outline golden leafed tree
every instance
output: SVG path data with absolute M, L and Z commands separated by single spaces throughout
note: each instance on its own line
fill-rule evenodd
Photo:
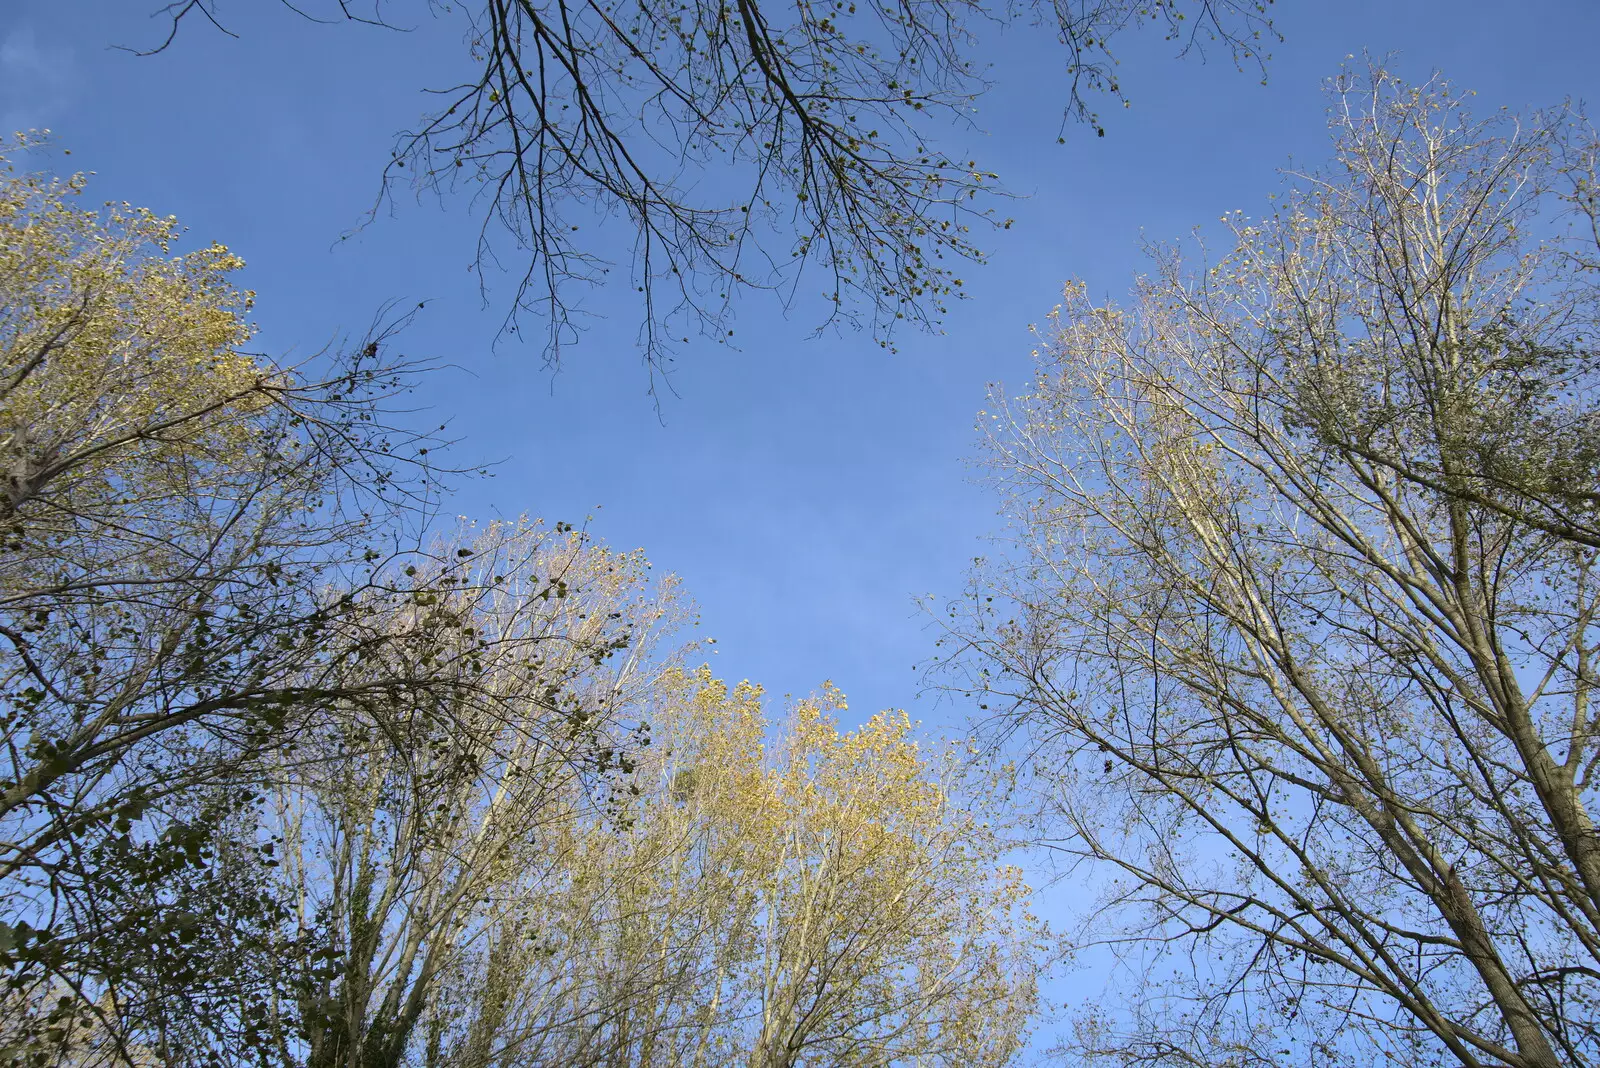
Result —
M 748 1065 L 752 1068 L 871 1064 L 998 1065 L 1013 1063 L 1035 1006 L 1034 952 L 1043 931 L 1027 910 L 1027 893 L 979 796 L 959 791 L 970 783 L 955 750 L 924 752 L 903 713 L 875 715 L 855 731 L 841 733 L 834 716 L 844 705 L 836 690 L 798 704 L 774 738 L 758 687 L 728 687 L 702 670 L 665 678 L 651 721 L 653 742 L 639 757 L 627 804 L 576 825 L 555 851 L 555 868 L 518 922 L 504 924 L 481 948 L 481 964 L 438 1020 L 441 1064 L 458 1068 L 503 1063 L 658 1066 Z

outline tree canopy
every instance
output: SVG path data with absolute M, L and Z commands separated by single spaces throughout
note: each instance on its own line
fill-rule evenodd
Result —
M 118 202 L 84 207 L 86 179 L 0 171 L 0 836 L 0 1064 L 18 1067 L 302 1065 L 308 1068 L 484 1068 L 496 1064 L 626 1065 L 1009 1064 L 1035 1008 L 1033 947 L 1040 933 L 1000 832 L 956 801 L 967 780 L 953 750 L 924 756 L 903 713 L 841 733 L 837 692 L 800 704 L 772 750 L 760 692 L 683 668 L 685 603 L 640 553 L 610 550 L 570 524 L 515 521 L 432 530 L 439 489 L 431 438 L 385 428 L 386 413 L 426 370 L 390 359 L 384 333 L 296 368 L 249 351 L 251 295 L 232 284 L 241 261 L 220 244 L 178 254 L 179 224 Z
M 1104 964 L 1105 992 L 1073 1004 L 1057 1055 L 1090 1065 L 1600 1067 L 1600 714 L 1593 703 L 1600 628 L 1600 134 L 1576 105 L 1482 117 L 1440 76 L 1416 86 L 1371 63 L 1329 83 L 1330 163 L 1289 174 L 1261 217 L 1227 214 L 1225 243 L 1161 244 L 1121 305 L 1069 282 L 1021 391 L 995 386 L 980 426 L 1007 533 L 947 612 L 936 677 L 982 713 L 975 739 L 930 741 L 903 711 L 854 718 L 831 682 L 776 712 L 761 687 L 699 667 L 693 603 L 645 557 L 564 521 L 440 519 L 453 472 L 407 399 L 433 371 L 393 354 L 404 314 L 294 366 L 256 350 L 255 300 L 226 245 L 189 246 L 176 219 L 89 195 L 87 177 L 24 171 L 31 135 L 0 145 L 0 1068 L 293 1065 L 302 1068 L 710 1068 L 1003 1068 L 1027 1057 L 1053 964 Z M 1247 0 L 1064 0 L 1002 9 L 938 0 L 774 8 L 757 0 L 472 0 L 416 9 L 462 31 L 471 74 L 397 144 L 382 180 L 479 198 L 482 264 L 518 250 L 518 312 L 538 315 L 553 354 L 572 336 L 571 286 L 600 283 L 615 266 L 575 219 L 617 215 L 634 229 L 631 275 L 653 364 L 679 328 L 723 337 L 739 289 L 777 288 L 795 302 L 818 270 L 825 317 L 874 328 L 933 324 L 979 246 L 997 176 L 934 148 L 985 85 L 973 59 L 981 25 L 1041 19 L 1067 49 L 1067 116 L 1091 120 L 1094 93 L 1121 96 L 1107 39 L 1143 21 L 1254 63 L 1265 10 Z M 1058 858 L 1073 929 L 1058 943 L 1016 858 L 1022 836 Z M 339 3 L 293 13 L 393 29 L 394 9 Z M 194 20 L 229 26 L 221 0 L 181 0 L 164 8 L 173 36 Z

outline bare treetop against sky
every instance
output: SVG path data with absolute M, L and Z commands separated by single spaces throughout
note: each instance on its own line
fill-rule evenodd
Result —
M 1153 23 L 1185 53 L 1214 54 L 1259 68 L 1274 36 L 1265 0 L 1044 0 L 992 6 L 977 0 L 764 4 L 754 0 L 618 3 L 607 0 L 486 0 L 431 9 L 466 60 L 461 82 L 438 87 L 420 120 L 400 133 L 382 177 L 387 194 L 411 188 L 470 194 L 483 218 L 478 254 L 520 275 L 506 330 L 543 335 L 551 358 L 577 337 L 570 307 L 574 286 L 603 284 L 639 294 L 642 349 L 652 368 L 686 335 L 729 337 L 733 293 L 766 288 L 807 310 L 821 297 L 823 321 L 865 326 L 886 347 L 897 323 L 935 325 L 962 290 L 965 267 L 982 260 L 988 229 L 1010 225 L 988 196 L 999 176 L 940 136 L 966 128 L 989 79 L 976 34 L 1013 22 L 1058 35 L 1066 57 L 1060 95 L 1069 115 L 1102 131 L 1093 107 L 1124 100 L 1111 39 Z M 399 28 L 425 11 L 343 0 L 285 7 L 310 19 Z M 169 32 L 153 50 L 163 51 L 199 22 L 226 33 L 230 6 L 221 0 L 181 0 L 165 7 Z M 625 218 L 635 231 L 631 253 L 610 259 L 594 245 L 594 214 Z
M 721 649 L 719 672 L 802 693 L 831 675 L 863 711 L 912 702 L 913 671 L 931 647 L 911 597 L 951 592 L 992 522 L 993 502 L 962 478 L 986 381 L 1027 376 L 1028 323 L 1043 319 L 1068 276 L 1083 276 L 1093 294 L 1122 293 L 1139 265 L 1138 239 L 1178 237 L 1234 208 L 1260 214 L 1284 164 L 1326 158 L 1320 85 L 1350 53 L 1398 51 L 1397 70 L 1417 78 L 1437 67 L 1481 94 L 1482 107 L 1542 105 L 1595 93 L 1589 44 L 1600 30 L 1600 12 L 1583 2 L 1507 6 L 1434 2 L 1275 5 L 1268 86 L 1218 51 L 1176 62 L 1159 26 L 1113 40 L 1131 107 L 1090 94 L 1106 133 L 1061 119 L 1070 91 L 1054 24 L 973 22 L 969 59 L 989 84 L 967 128 L 941 127 L 947 159 L 997 174 L 1019 198 L 994 205 L 1014 225 L 970 236 L 989 253 L 987 266 L 955 275 L 974 299 L 951 305 L 943 334 L 902 331 L 894 355 L 850 328 L 811 335 L 822 315 L 825 270 L 804 273 L 791 315 L 784 294 L 728 293 L 739 316 L 722 346 L 682 331 L 660 421 L 642 371 L 636 283 L 626 279 L 638 227 L 591 194 L 561 206 L 562 244 L 619 265 L 600 289 L 568 289 L 567 316 L 585 330 L 554 378 L 540 368 L 548 316 L 534 309 L 521 319 L 530 342 L 491 349 L 530 261 L 514 240 L 499 244 L 503 268 L 471 274 L 487 203 L 466 189 L 441 201 L 401 194 L 344 242 L 371 207 L 398 131 L 417 129 L 441 108 L 422 88 L 473 83 L 488 67 L 472 63 L 460 14 L 384 9 L 405 33 L 358 24 L 316 25 L 274 5 L 222 5 L 216 12 L 233 37 L 187 23 L 169 50 L 143 59 L 110 46 L 159 44 L 168 28 L 149 5 L 21 0 L 0 12 L 0 126 L 47 127 L 107 194 L 180 215 L 197 243 L 222 239 L 248 261 L 243 280 L 256 291 L 264 348 L 312 352 L 342 332 L 360 333 L 390 298 L 428 305 L 399 342 L 411 355 L 452 360 L 461 370 L 436 377 L 422 401 L 463 440 L 463 458 L 505 459 L 493 479 L 466 485 L 452 511 L 579 520 L 600 503 L 596 530 L 617 546 L 647 545 L 656 566 L 682 573 Z M 646 150 L 642 163 L 674 176 L 691 204 L 749 205 L 743 171 L 725 161 L 693 173 L 669 139 Z M 754 225 L 772 252 L 789 255 L 790 211 L 835 211 L 791 170 L 768 199 L 784 208 Z M 879 291 L 868 286 L 854 307 L 871 317 Z M 434 162 L 457 170 L 436 136 Z M 481 150 L 503 152 L 505 141 L 491 131 Z M 799 140 L 780 158 L 806 160 Z

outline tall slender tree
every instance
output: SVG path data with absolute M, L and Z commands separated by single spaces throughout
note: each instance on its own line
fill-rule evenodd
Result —
M 493 527 L 450 543 L 406 588 L 368 607 L 397 639 L 348 669 L 355 677 L 468 676 L 473 684 L 443 692 L 443 700 L 405 700 L 375 716 L 358 704 L 335 703 L 285 758 L 270 789 L 270 813 L 294 929 L 275 962 L 294 976 L 278 1018 L 300 1024 L 274 1035 L 281 1061 L 313 1068 L 400 1068 L 429 1046 L 427 1026 L 444 1012 L 446 987 L 471 975 L 482 946 L 560 884 L 559 860 L 573 823 L 590 806 L 605 811 L 641 740 L 644 705 L 663 669 L 650 647 L 676 615 L 665 590 L 650 582 L 643 555 L 607 552 L 576 532 L 555 533 L 527 522 Z
M 1090 923 L 1132 971 L 1123 996 L 1081 1017 L 1080 1051 L 1122 1063 L 1576 1065 L 1600 1063 L 1600 842 L 1595 833 L 1597 578 L 1594 538 L 1597 406 L 1594 131 L 1572 108 L 1475 120 L 1443 81 L 1412 87 L 1381 71 L 1337 81 L 1330 114 L 1337 154 L 1328 170 L 1292 178 L 1290 195 L 1261 220 L 1230 216 L 1231 250 L 1198 263 L 1163 248 L 1128 308 L 1097 305 L 1073 285 L 1046 334 L 1032 391 L 994 400 L 990 456 L 1018 527 L 1017 554 L 988 575 L 954 639 L 986 705 L 1025 731 L 1060 843 L 1105 894 Z

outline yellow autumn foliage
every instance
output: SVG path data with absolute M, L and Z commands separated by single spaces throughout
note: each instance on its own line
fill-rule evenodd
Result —
M 62 178 L 19 172 L 10 158 L 18 146 L 0 146 L 0 303 L 7 313 L 0 317 L 0 461 L 5 465 L 2 509 L 8 514 L 24 507 L 50 481 L 92 482 L 113 477 L 125 482 L 143 479 L 142 492 L 150 493 L 149 471 L 133 472 L 133 465 L 158 465 L 162 452 L 178 446 L 224 449 L 233 444 L 220 414 L 250 397 L 260 404 L 269 370 L 241 350 L 254 331 L 244 318 L 253 297 L 231 281 L 243 262 L 220 243 L 175 256 L 170 250 L 182 231 L 176 220 L 122 202 L 84 207 L 85 175 Z
M 760 688 L 747 682 L 730 686 L 705 669 L 668 672 L 650 714 L 654 742 L 639 759 L 632 800 L 604 820 L 575 817 L 573 826 L 544 840 L 551 862 L 540 878 L 539 902 L 494 932 L 456 997 L 442 999 L 441 1034 L 460 1027 L 473 1056 L 513 1063 L 620 1064 L 674 1068 L 718 1065 L 1003 1065 L 1014 1060 L 1036 999 L 1034 957 L 1043 929 L 1027 911 L 1027 889 L 985 816 L 986 805 L 952 748 L 924 752 L 905 713 L 878 713 L 852 731 L 840 728 L 845 697 L 831 686 L 795 706 L 776 734 Z

